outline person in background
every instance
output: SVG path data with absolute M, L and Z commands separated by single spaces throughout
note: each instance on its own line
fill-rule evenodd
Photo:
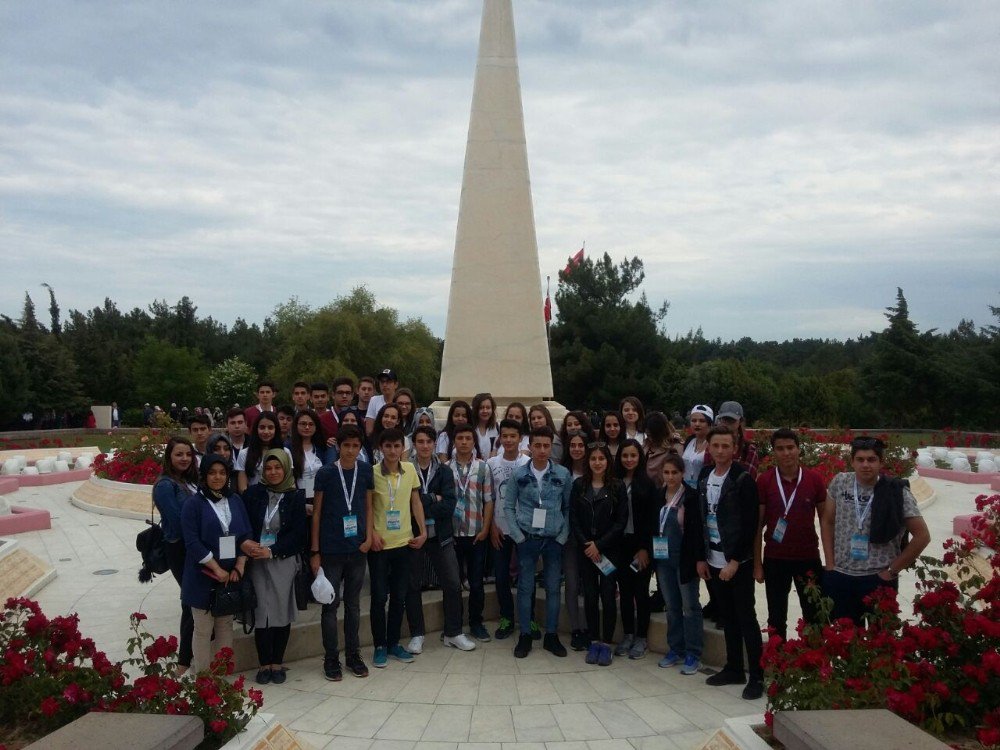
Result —
M 526 406 L 520 402 L 514 401 L 509 404 L 506 409 L 503 418 L 518 422 L 521 426 L 522 434 L 521 442 L 518 450 L 528 457 L 529 453 L 529 440 L 530 426 L 528 422 L 528 414 Z
M 284 444 L 280 436 L 280 431 L 277 416 L 272 412 L 265 412 L 258 416 L 250 437 L 246 451 L 241 452 L 235 460 L 235 469 L 237 473 L 237 486 L 240 492 L 244 492 L 249 485 L 257 483 L 260 479 L 264 453 L 271 448 L 282 448 Z
M 700 669 L 704 635 L 703 618 L 699 598 L 699 579 L 697 571 L 697 560 L 704 557 L 703 544 L 703 530 L 697 490 L 684 484 L 685 463 L 678 455 L 670 455 L 665 460 L 661 469 L 663 476 L 662 487 L 658 491 L 657 524 L 654 530 L 653 555 L 658 585 L 666 604 L 668 650 L 657 666 L 663 668 L 673 667 L 683 662 L 680 671 L 682 675 L 694 675 Z
M 314 577 L 322 570 L 338 594 L 332 603 L 322 605 L 321 631 L 324 650 L 324 677 L 331 681 L 341 681 L 343 677 L 338 638 L 337 610 L 343 600 L 346 666 L 355 677 L 366 678 L 369 673 L 360 653 L 359 629 L 360 617 L 360 598 L 364 583 L 366 556 L 371 544 L 368 521 L 372 511 L 374 480 L 371 465 L 357 461 L 364 441 L 359 426 L 341 423 L 338 435 L 339 459 L 319 470 L 316 478 L 313 514 L 310 527 L 310 566 Z
M 370 436 L 372 443 L 377 445 L 379 442 L 379 437 L 384 430 L 389 429 L 401 429 L 401 410 L 395 402 L 383 405 L 376 416 L 374 426 Z M 404 457 L 408 459 L 412 446 L 410 439 L 404 435 Z M 376 451 L 375 460 L 380 462 L 381 454 Z
M 252 433 L 256 421 L 260 414 L 274 411 L 273 401 L 277 394 L 276 386 L 273 381 L 263 380 L 258 383 L 257 391 L 258 404 L 247 408 L 244 412 L 247 428 Z
M 356 407 L 360 414 L 363 421 L 371 401 L 374 396 L 376 388 L 375 378 L 369 376 L 363 376 L 358 380 L 356 399 Z M 339 403 L 337 406 L 338 414 L 341 409 Z
M 570 521 L 573 534 L 581 551 L 580 570 L 583 586 L 586 617 L 590 642 L 585 663 L 609 666 L 612 660 L 612 647 L 617 617 L 617 607 L 615 597 L 615 567 L 612 561 L 619 559 L 621 536 L 628 520 L 628 501 L 624 484 L 613 476 L 611 455 L 605 445 L 595 444 L 588 448 L 584 476 L 574 482 L 572 487 Z M 599 618 L 599 600 L 604 616 Z
M 316 475 L 331 459 L 331 450 L 328 446 L 318 413 L 308 408 L 295 415 L 291 447 L 291 451 L 294 479 L 299 489 L 303 490 L 307 514 L 311 515 Z
M 566 452 L 565 448 L 568 443 L 569 437 L 574 434 L 580 434 L 584 437 L 585 445 L 594 441 L 594 435 L 590 425 L 589 419 L 585 413 L 581 411 L 570 411 L 565 416 L 559 433 L 561 443 L 564 447 L 562 458 L 559 460 L 566 466 L 565 456 Z
M 634 396 L 627 396 L 620 401 L 619 412 L 622 416 L 624 423 L 624 433 L 620 439 L 634 439 L 641 445 L 645 444 L 646 437 L 644 432 L 645 416 L 645 411 L 641 400 Z
M 214 654 L 223 648 L 231 648 L 233 641 L 232 616 L 214 617 L 211 611 L 211 593 L 216 583 L 236 583 L 243 577 L 247 557 L 237 551 L 252 532 L 243 502 L 239 496 L 228 492 L 231 471 L 226 461 L 220 456 L 210 454 L 203 459 L 200 466 L 199 492 L 185 502 L 180 513 L 186 551 L 182 583 L 182 603 L 191 609 L 193 619 L 192 670 L 197 673 L 209 668 Z
M 292 441 L 293 429 L 293 425 L 297 411 L 293 407 L 286 405 L 282 405 L 277 408 L 275 412 L 278 420 L 281 440 L 285 445 L 290 445 Z
M 117 402 L 113 401 L 111 407 L 111 426 L 114 430 L 121 426 L 121 422 L 120 411 Z
M 647 415 L 645 421 L 645 443 L 643 447 L 646 454 L 646 471 L 649 478 L 657 487 L 662 480 L 662 464 L 667 456 L 680 450 L 683 444 L 683 440 L 675 431 L 663 412 L 655 411 Z
M 602 420 L 598 440 L 606 444 L 612 457 L 616 457 L 619 449 L 620 443 L 623 438 L 624 421 L 622 416 L 618 411 L 606 412 Z
M 751 477 L 756 480 L 758 472 L 759 458 L 757 449 L 751 440 L 751 436 L 745 429 L 744 410 L 740 403 L 733 401 L 726 401 L 720 407 L 716 417 L 716 423 L 728 427 L 736 435 L 737 447 L 735 460 L 742 464 L 750 473 Z
M 247 449 L 247 433 L 245 417 L 242 409 L 237 406 L 230 409 L 227 413 L 226 418 L 227 434 L 229 438 L 232 451 L 232 462 L 234 467 L 240 457 Z
M 783 428 L 774 431 L 770 438 L 775 464 L 758 477 L 759 515 L 754 551 L 754 578 L 759 583 L 764 583 L 768 607 L 768 626 L 783 640 L 787 639 L 787 612 L 789 591 L 794 582 L 805 622 L 815 622 L 817 618 L 816 608 L 805 588 L 810 579 L 818 585 L 822 574 L 818 538 L 815 527 L 817 519 L 821 519 L 827 494 L 823 479 L 817 471 L 800 464 L 801 453 L 798 434 L 791 429 Z
M 174 437 L 169 439 L 164 449 L 161 474 L 152 488 L 152 499 L 160 515 L 160 523 L 163 534 L 167 559 L 172 575 L 180 588 L 182 584 L 186 551 L 181 520 L 181 512 L 184 505 L 197 492 L 198 472 L 193 445 L 190 440 L 182 437 Z M 182 604 L 179 630 L 178 673 L 182 674 L 190 668 L 192 660 L 193 621 L 190 606 Z
M 377 379 L 380 391 L 380 395 L 375 395 L 369 402 L 365 415 L 365 428 L 368 435 L 372 436 L 375 420 L 382 407 L 389 403 L 393 403 L 398 386 L 398 377 L 393 370 L 386 368 L 380 372 Z
M 293 384 L 291 395 L 293 408 L 293 415 L 310 407 L 309 403 L 310 387 L 308 383 L 300 379 Z
M 373 460 L 372 454 L 367 437 L 364 433 L 363 416 L 356 407 L 353 406 L 338 412 L 338 422 L 341 428 L 345 426 L 357 426 L 362 433 L 362 447 L 358 457 L 359 461 L 373 465 L 378 462 Z
M 619 557 L 615 562 L 619 569 L 616 575 L 619 594 L 624 638 L 615 649 L 615 656 L 627 656 L 631 659 L 644 658 L 647 648 L 647 636 L 650 617 L 649 585 L 652 572 L 652 539 L 656 521 L 657 507 L 656 487 L 648 476 L 645 464 L 646 458 L 637 440 L 629 438 L 623 441 L 615 463 L 615 473 L 625 485 L 628 518 L 621 537 Z
M 861 625 L 868 611 L 864 598 L 880 587 L 898 589 L 898 573 L 912 565 L 930 542 L 931 537 L 906 480 L 882 475 L 885 445 L 878 438 L 862 437 L 853 440 L 850 447 L 853 472 L 841 472 L 831 480 L 821 522 L 825 567 L 822 583 L 823 593 L 834 601 L 831 619 L 846 617 Z
M 478 449 L 477 454 L 481 459 L 485 460 L 496 454 L 499 436 L 497 425 L 496 402 L 490 393 L 479 393 L 473 399 L 471 407 L 471 414 L 476 421 L 476 425 L 474 433 Z
M 205 455 L 207 444 L 211 429 L 210 422 L 206 416 L 196 414 L 189 419 L 188 426 L 188 431 L 195 449 L 196 463 Z
M 338 428 L 338 424 L 335 411 L 330 408 L 330 395 L 329 386 L 324 382 L 315 382 L 310 385 L 310 399 L 313 409 L 319 417 L 326 439 L 327 447 L 333 447 L 336 443 L 336 436 Z M 353 385 L 350 384 L 348 402 L 353 394 Z
M 399 409 L 400 417 L 400 428 L 409 441 L 416 425 L 414 420 L 416 407 L 416 400 L 412 391 L 408 388 L 399 388 L 396 393 L 394 402 Z
M 548 427 L 553 433 L 553 439 L 551 451 L 551 460 L 558 464 L 561 460 L 563 451 L 563 446 L 556 430 L 552 416 L 548 408 L 543 404 L 538 403 L 531 406 L 528 412 L 528 422 L 532 430 L 542 426 Z
M 252 561 L 249 574 L 257 596 L 254 636 L 260 669 L 255 677 L 258 684 L 285 683 L 284 654 L 297 611 L 294 588 L 301 552 L 306 543 L 306 528 L 305 500 L 302 490 L 296 489 L 290 460 L 283 449 L 269 449 L 265 455 L 261 482 L 249 488 L 243 498 L 252 531 L 252 535 L 241 543 L 240 549 Z
M 455 427 L 470 424 L 472 411 L 471 406 L 463 400 L 457 400 L 452 402 L 449 408 L 444 429 L 439 433 L 435 450 L 439 460 L 446 464 L 450 462 L 454 453 L 453 438 Z
M 685 440 L 682 455 L 685 465 L 684 481 L 689 487 L 697 488 L 699 475 L 703 466 L 712 461 L 707 453 L 708 442 L 707 435 L 714 423 L 714 412 L 710 406 L 703 404 L 699 404 L 692 407 L 688 418 L 692 434 Z

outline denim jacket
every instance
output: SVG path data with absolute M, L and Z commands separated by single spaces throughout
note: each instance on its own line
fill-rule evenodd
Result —
M 539 530 L 531 528 L 534 509 L 542 508 L 546 511 L 545 524 L 539 535 L 556 539 L 559 544 L 565 544 L 570 532 L 569 519 L 572 478 L 568 469 L 550 460 L 540 488 L 532 470 L 530 462 L 516 469 L 505 485 L 503 509 L 511 538 L 518 544 L 526 540 L 526 534 L 536 534 Z

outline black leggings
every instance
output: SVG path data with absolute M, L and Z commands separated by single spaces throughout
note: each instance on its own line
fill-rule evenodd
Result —
M 589 638 L 594 641 L 602 641 L 609 644 L 613 642 L 617 618 L 615 574 L 605 577 L 590 559 L 580 552 L 579 557 L 579 570 L 583 585 L 585 614 Z M 598 599 L 603 609 L 603 613 L 599 613 Z
M 278 665 L 283 663 L 285 650 L 289 639 L 291 624 L 281 627 L 255 628 L 255 642 L 259 664 L 263 666 L 271 664 Z
M 650 580 L 653 570 L 652 564 L 648 565 L 643 571 L 636 573 L 630 566 L 639 547 L 629 535 L 625 537 L 619 566 L 615 574 L 619 591 L 623 633 L 633 635 L 639 638 L 646 638 L 651 614 L 649 590 Z
M 194 625 L 190 607 L 182 603 L 182 608 L 179 631 L 178 665 L 190 668 L 192 660 L 192 646 Z M 165 543 L 168 562 L 173 576 L 180 587 L 182 583 L 184 564 L 186 551 L 183 541 Z

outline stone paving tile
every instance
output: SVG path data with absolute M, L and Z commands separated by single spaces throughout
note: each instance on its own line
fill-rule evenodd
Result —
M 589 704 L 590 709 L 600 722 L 611 738 L 624 738 L 654 734 L 656 732 L 622 701 L 604 701 L 602 702 Z
M 664 734 L 670 734 L 676 732 L 693 731 L 699 728 L 690 722 L 680 713 L 664 705 L 663 701 L 654 696 L 640 698 L 626 699 L 623 703 L 627 706 L 649 726 L 656 732 Z
M 516 681 L 526 677 L 507 674 L 494 674 L 484 673 L 481 678 L 479 687 L 478 700 L 478 705 L 517 705 L 522 702 L 519 698 L 518 684 Z
M 446 676 L 444 684 L 439 692 L 435 701 L 436 704 L 461 705 L 473 705 L 477 703 L 480 678 L 478 674 L 453 673 Z
M 659 698 L 667 707 L 672 709 L 700 729 L 714 729 L 723 725 L 728 716 L 701 700 L 686 694 L 676 694 Z M 747 713 L 754 713 L 752 707 Z
M 398 704 L 393 712 L 376 733 L 374 738 L 379 739 L 420 740 L 423 733 L 436 707 L 429 704 L 413 703 Z
M 393 700 L 400 703 L 423 703 L 434 704 L 445 682 L 447 676 L 443 674 L 424 673 L 408 670 L 407 674 L 411 677 L 406 690 L 398 693 Z
M 312 750 L 325 750 L 333 738 L 329 735 L 302 731 L 295 731 L 295 735 L 296 739 L 303 743 Z
M 469 736 L 469 742 L 516 742 L 516 737 L 510 707 L 506 706 L 474 706 L 470 727 Z
M 458 744 L 457 750 L 501 750 L 501 742 L 468 742 Z
M 517 675 L 515 679 L 517 696 L 521 705 L 539 704 L 544 705 L 560 702 L 560 698 L 551 681 L 549 675 Z
M 581 741 L 603 739 L 611 738 L 599 719 L 595 716 L 587 703 L 571 703 L 551 706 L 552 712 L 559 726 L 565 740 Z
M 333 737 L 324 750 L 368 750 L 372 744 L 372 740 L 363 738 L 345 737 Z
M 589 750 L 587 743 L 583 741 L 563 741 L 561 742 L 549 742 L 545 743 L 546 750 Z
M 456 742 L 466 742 L 469 738 L 473 707 L 462 705 L 437 705 L 422 736 L 421 749 L 425 748 L 423 742 L 431 741 Z
M 698 731 L 681 733 L 671 736 L 671 741 L 677 746 L 678 750 L 696 750 L 702 746 L 709 738 L 714 733 L 715 729 L 711 731 Z
M 529 706 L 511 706 L 511 711 L 516 736 L 519 742 L 536 742 L 559 741 L 565 739 L 554 716 L 550 707 L 545 705 L 533 705 Z
M 334 697 L 332 701 L 349 701 L 355 705 L 336 723 L 331 728 L 324 730 L 333 735 L 373 738 L 398 705 L 394 703 L 373 701 L 359 701 Z
M 313 706 L 293 720 L 290 725 L 293 730 L 320 733 L 326 733 L 339 721 L 350 712 L 360 709 L 364 704 L 358 701 L 336 697 L 325 697 L 321 702 Z M 302 700 L 294 697 L 281 702 L 279 706 L 289 703 L 289 708 L 294 710 L 294 706 Z M 276 707 L 273 711 L 286 721 L 287 713 Z

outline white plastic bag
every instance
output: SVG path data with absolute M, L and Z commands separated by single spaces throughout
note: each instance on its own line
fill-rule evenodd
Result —
M 332 604 L 336 598 L 336 589 L 326 577 L 322 568 L 321 567 L 311 586 L 312 595 L 319 604 Z

